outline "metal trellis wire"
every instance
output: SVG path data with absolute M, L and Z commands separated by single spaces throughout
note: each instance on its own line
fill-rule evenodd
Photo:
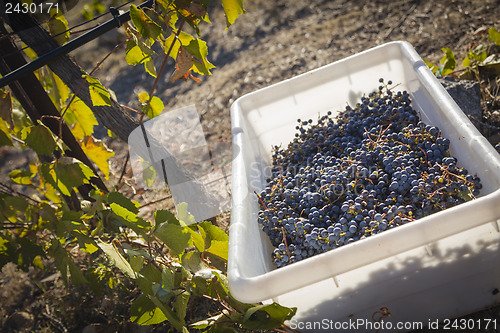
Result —
M 111 30 L 120 26 L 131 19 L 129 10 L 121 15 L 116 8 L 111 7 L 109 12 L 113 15 L 113 19 L 111 19 L 69 42 L 46 53 L 36 59 L 0 78 L 0 89 L 25 75 L 38 69 L 50 62 L 55 58 L 61 56 L 70 52 L 98 37 Z M 149 8 L 153 6 L 155 0 L 148 0 L 139 5 L 138 8 Z

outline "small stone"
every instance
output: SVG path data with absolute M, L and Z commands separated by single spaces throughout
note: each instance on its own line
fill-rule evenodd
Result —
M 457 80 L 452 77 L 443 77 L 438 79 L 457 104 L 466 115 L 471 116 L 477 120 L 479 120 L 482 118 L 482 114 L 480 94 L 480 87 L 479 83 L 475 81 L 465 80 Z

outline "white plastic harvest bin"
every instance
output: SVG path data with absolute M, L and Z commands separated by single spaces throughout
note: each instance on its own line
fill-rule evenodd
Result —
M 296 328 L 304 328 L 307 322 L 331 320 L 337 322 L 364 318 L 372 322 L 372 315 L 382 307 L 386 307 L 392 315 L 384 321 L 399 322 L 421 321 L 425 327 L 431 320 L 456 317 L 500 302 L 500 156 L 476 129 L 443 88 L 410 44 L 406 42 L 391 42 L 241 97 L 231 107 L 234 154 L 232 178 L 232 209 L 229 242 L 228 278 L 231 292 L 239 301 L 250 302 L 273 300 L 285 306 L 298 307 L 298 312 L 292 323 Z M 451 140 L 450 152 L 458 159 L 459 165 L 478 175 L 483 185 L 480 198 L 377 235 L 279 269 L 275 268 L 271 257 L 272 245 L 257 223 L 258 200 L 253 190 L 260 192 L 265 186 L 271 160 L 272 145 L 287 145 L 294 137 L 297 118 L 314 120 L 328 111 L 337 112 L 345 108 L 346 102 L 353 106 L 363 94 L 367 94 L 377 88 L 381 77 L 401 84 L 394 90 L 407 90 L 411 95 L 413 107 L 420 112 L 423 121 L 439 127 L 443 135 Z

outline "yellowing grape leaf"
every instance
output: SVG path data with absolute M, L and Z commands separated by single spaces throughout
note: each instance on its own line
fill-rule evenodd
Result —
M 72 130 L 72 131 L 76 138 L 81 139 L 94 133 L 94 126 L 99 124 L 93 113 L 91 109 L 82 101 L 77 97 L 70 105 L 64 117 L 64 119 L 70 123 L 76 122 Z M 69 121 L 73 116 L 75 121 Z
M 18 184 L 24 185 L 28 185 L 32 184 L 31 177 L 35 176 L 34 175 L 30 170 L 22 170 L 18 169 L 16 170 L 12 170 L 9 174 L 10 179 L 15 183 Z
M 141 108 L 145 115 L 149 117 L 151 119 L 157 116 L 163 111 L 164 107 L 164 105 L 160 98 L 159 98 L 155 96 L 152 97 L 150 103 L 149 100 L 149 95 L 147 92 L 143 92 L 138 94 L 138 97 L 141 104 Z
M 76 187 L 89 182 L 90 177 L 94 176 L 93 171 L 87 166 L 81 162 L 73 158 L 67 157 L 63 157 L 50 164 L 42 164 L 40 171 L 45 181 L 47 182 L 57 189 L 64 195 L 70 196 L 72 188 Z
M 28 47 L 27 46 L 26 44 L 22 43 L 22 49 L 27 56 L 32 60 L 36 59 L 38 57 L 34 50 Z
M 211 245 L 206 251 L 207 252 L 215 255 L 227 261 L 228 259 L 228 242 L 226 241 L 212 240 Z
M 145 13 L 142 9 L 136 8 L 138 7 L 134 5 L 130 5 L 130 14 L 132 21 L 140 34 L 141 34 L 143 38 L 148 39 L 148 38 L 155 39 L 158 37 L 161 32 L 161 27 L 156 23 L 147 15 Z
M 138 94 L 138 98 L 140 103 L 143 104 L 147 103 L 149 99 L 149 94 L 146 92 L 142 92 Z
M 176 60 L 175 70 L 170 78 L 170 82 L 174 82 L 179 79 L 186 78 L 189 76 L 192 67 L 194 63 L 194 59 L 192 54 L 184 47 L 179 48 L 179 54 L 177 55 Z
M 134 39 L 130 39 L 127 43 L 126 54 L 125 61 L 126 59 L 127 63 L 134 66 L 140 63 L 145 62 L 149 60 L 154 52 L 146 45 L 140 41 Z
M 37 190 L 44 196 L 49 200 L 55 203 L 60 203 L 61 199 L 58 194 L 55 188 L 47 181 L 46 181 L 44 177 L 45 177 L 42 173 L 42 169 L 46 169 L 45 164 L 41 165 L 36 166 L 36 172 L 43 176 L 39 177 L 40 183 L 40 187 L 37 187 Z
M 109 166 L 108 159 L 113 156 L 114 156 L 114 152 L 108 149 L 102 141 L 94 138 L 91 136 L 82 141 L 82 148 L 85 153 L 97 166 L 104 174 L 107 180 L 109 176 Z
M 164 36 L 171 32 L 172 28 L 169 26 L 170 16 L 172 14 L 165 15 L 163 16 L 153 9 L 149 8 L 143 8 L 144 13 L 153 21 L 160 26 L 161 29 Z
M 197 0 L 195 0 L 188 6 L 187 11 L 196 16 L 202 17 L 206 15 L 207 12 L 205 6 L 203 6 L 201 2 Z
M 69 88 L 56 74 L 52 73 L 53 76 L 56 84 L 56 88 L 58 91 L 58 92 L 60 99 L 61 104 L 66 102 L 66 101 L 69 97 L 70 93 L 70 89 Z
M 169 55 L 175 60 L 179 52 L 179 49 L 181 45 L 187 46 L 193 39 L 194 41 L 194 37 L 182 31 L 181 32 L 178 37 L 179 38 L 176 38 L 174 33 L 173 33 L 166 39 L 164 44 L 165 48 L 165 52 L 169 52 L 168 51 L 173 42 L 174 44 L 171 51 Z
M 233 24 L 240 14 L 244 14 L 246 12 L 243 8 L 243 0 L 222 0 L 222 4 L 225 12 L 226 20 L 226 26 L 228 27 L 232 24 Z
M 94 106 L 111 106 L 110 94 L 104 87 L 99 80 L 88 75 L 85 74 L 81 77 L 85 78 L 89 85 L 89 90 L 92 102 Z
M 176 23 L 178 19 L 178 15 L 173 2 L 172 1 L 164 0 L 157 0 L 155 1 L 162 13 L 165 17 L 165 21 L 168 23 L 171 28 L 175 28 L 175 23 Z
M 48 23 L 49 32 L 59 45 L 65 44 L 69 39 L 70 34 L 69 29 L 68 23 L 65 17 L 54 9 L 50 10 L 51 17 Z
M 500 45 L 500 32 L 497 31 L 495 27 L 491 27 L 488 31 L 489 35 L 489 38 L 497 44 L 495 45 Z

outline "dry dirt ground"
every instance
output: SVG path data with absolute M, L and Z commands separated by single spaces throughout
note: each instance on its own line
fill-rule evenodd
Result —
M 500 0 L 418 1 L 378 0 L 352 1 L 347 0 L 277 1 L 254 0 L 245 2 L 246 14 L 241 16 L 233 26 L 226 30 L 223 14 L 217 3 L 210 10 L 212 24 L 201 26 L 202 39 L 208 42 L 210 60 L 216 67 L 212 76 L 201 78 L 201 83 L 179 81 L 173 84 L 168 80 L 173 70 L 171 65 L 164 74 L 157 89 L 157 94 L 164 102 L 167 110 L 195 104 L 200 114 L 207 141 L 212 145 L 223 143 L 230 154 L 231 131 L 229 110 L 232 102 L 242 95 L 387 42 L 401 40 L 410 42 L 424 59 L 437 63 L 442 56 L 441 47 L 449 47 L 454 51 L 460 63 L 473 43 L 485 41 L 484 29 L 493 26 L 500 30 Z M 0 282 L 0 295 L 11 303 L 2 307 L 10 313 L 21 310 L 20 320 L 33 320 L 37 311 L 44 314 L 40 322 L 50 331 L 79 331 L 93 322 L 115 328 L 127 318 L 126 300 L 115 295 L 92 299 L 75 290 L 68 292 L 57 281 L 43 285 L 50 288 L 42 292 L 31 282 L 36 274 L 25 276 L 18 272 L 8 271 Z M 138 109 L 137 94 L 152 88 L 153 80 L 141 66 L 128 66 L 124 60 L 124 50 L 121 49 L 110 57 L 96 74 L 106 86 L 113 90 L 119 102 Z M 124 33 L 115 30 L 71 54 L 89 72 L 117 43 L 124 40 Z M 499 142 L 500 108 L 500 96 L 490 96 L 482 95 L 483 118 L 474 120 L 493 145 Z M 119 175 L 126 152 L 126 144 L 109 140 L 110 146 L 118 153 L 112 162 L 112 170 Z M 24 281 L 28 292 L 12 289 L 12 294 L 7 293 L 6 274 Z M 474 315 L 500 319 L 500 309 L 493 308 Z M 135 199 L 148 201 L 157 197 L 143 194 Z M 17 163 L 14 155 L 5 155 L 12 159 L 10 166 L 25 163 L 22 159 Z M 39 300 L 42 293 L 47 301 Z M 111 301 L 114 309 L 108 309 Z M 163 203 L 168 208 L 172 203 Z M 85 308 L 78 307 L 81 301 Z

